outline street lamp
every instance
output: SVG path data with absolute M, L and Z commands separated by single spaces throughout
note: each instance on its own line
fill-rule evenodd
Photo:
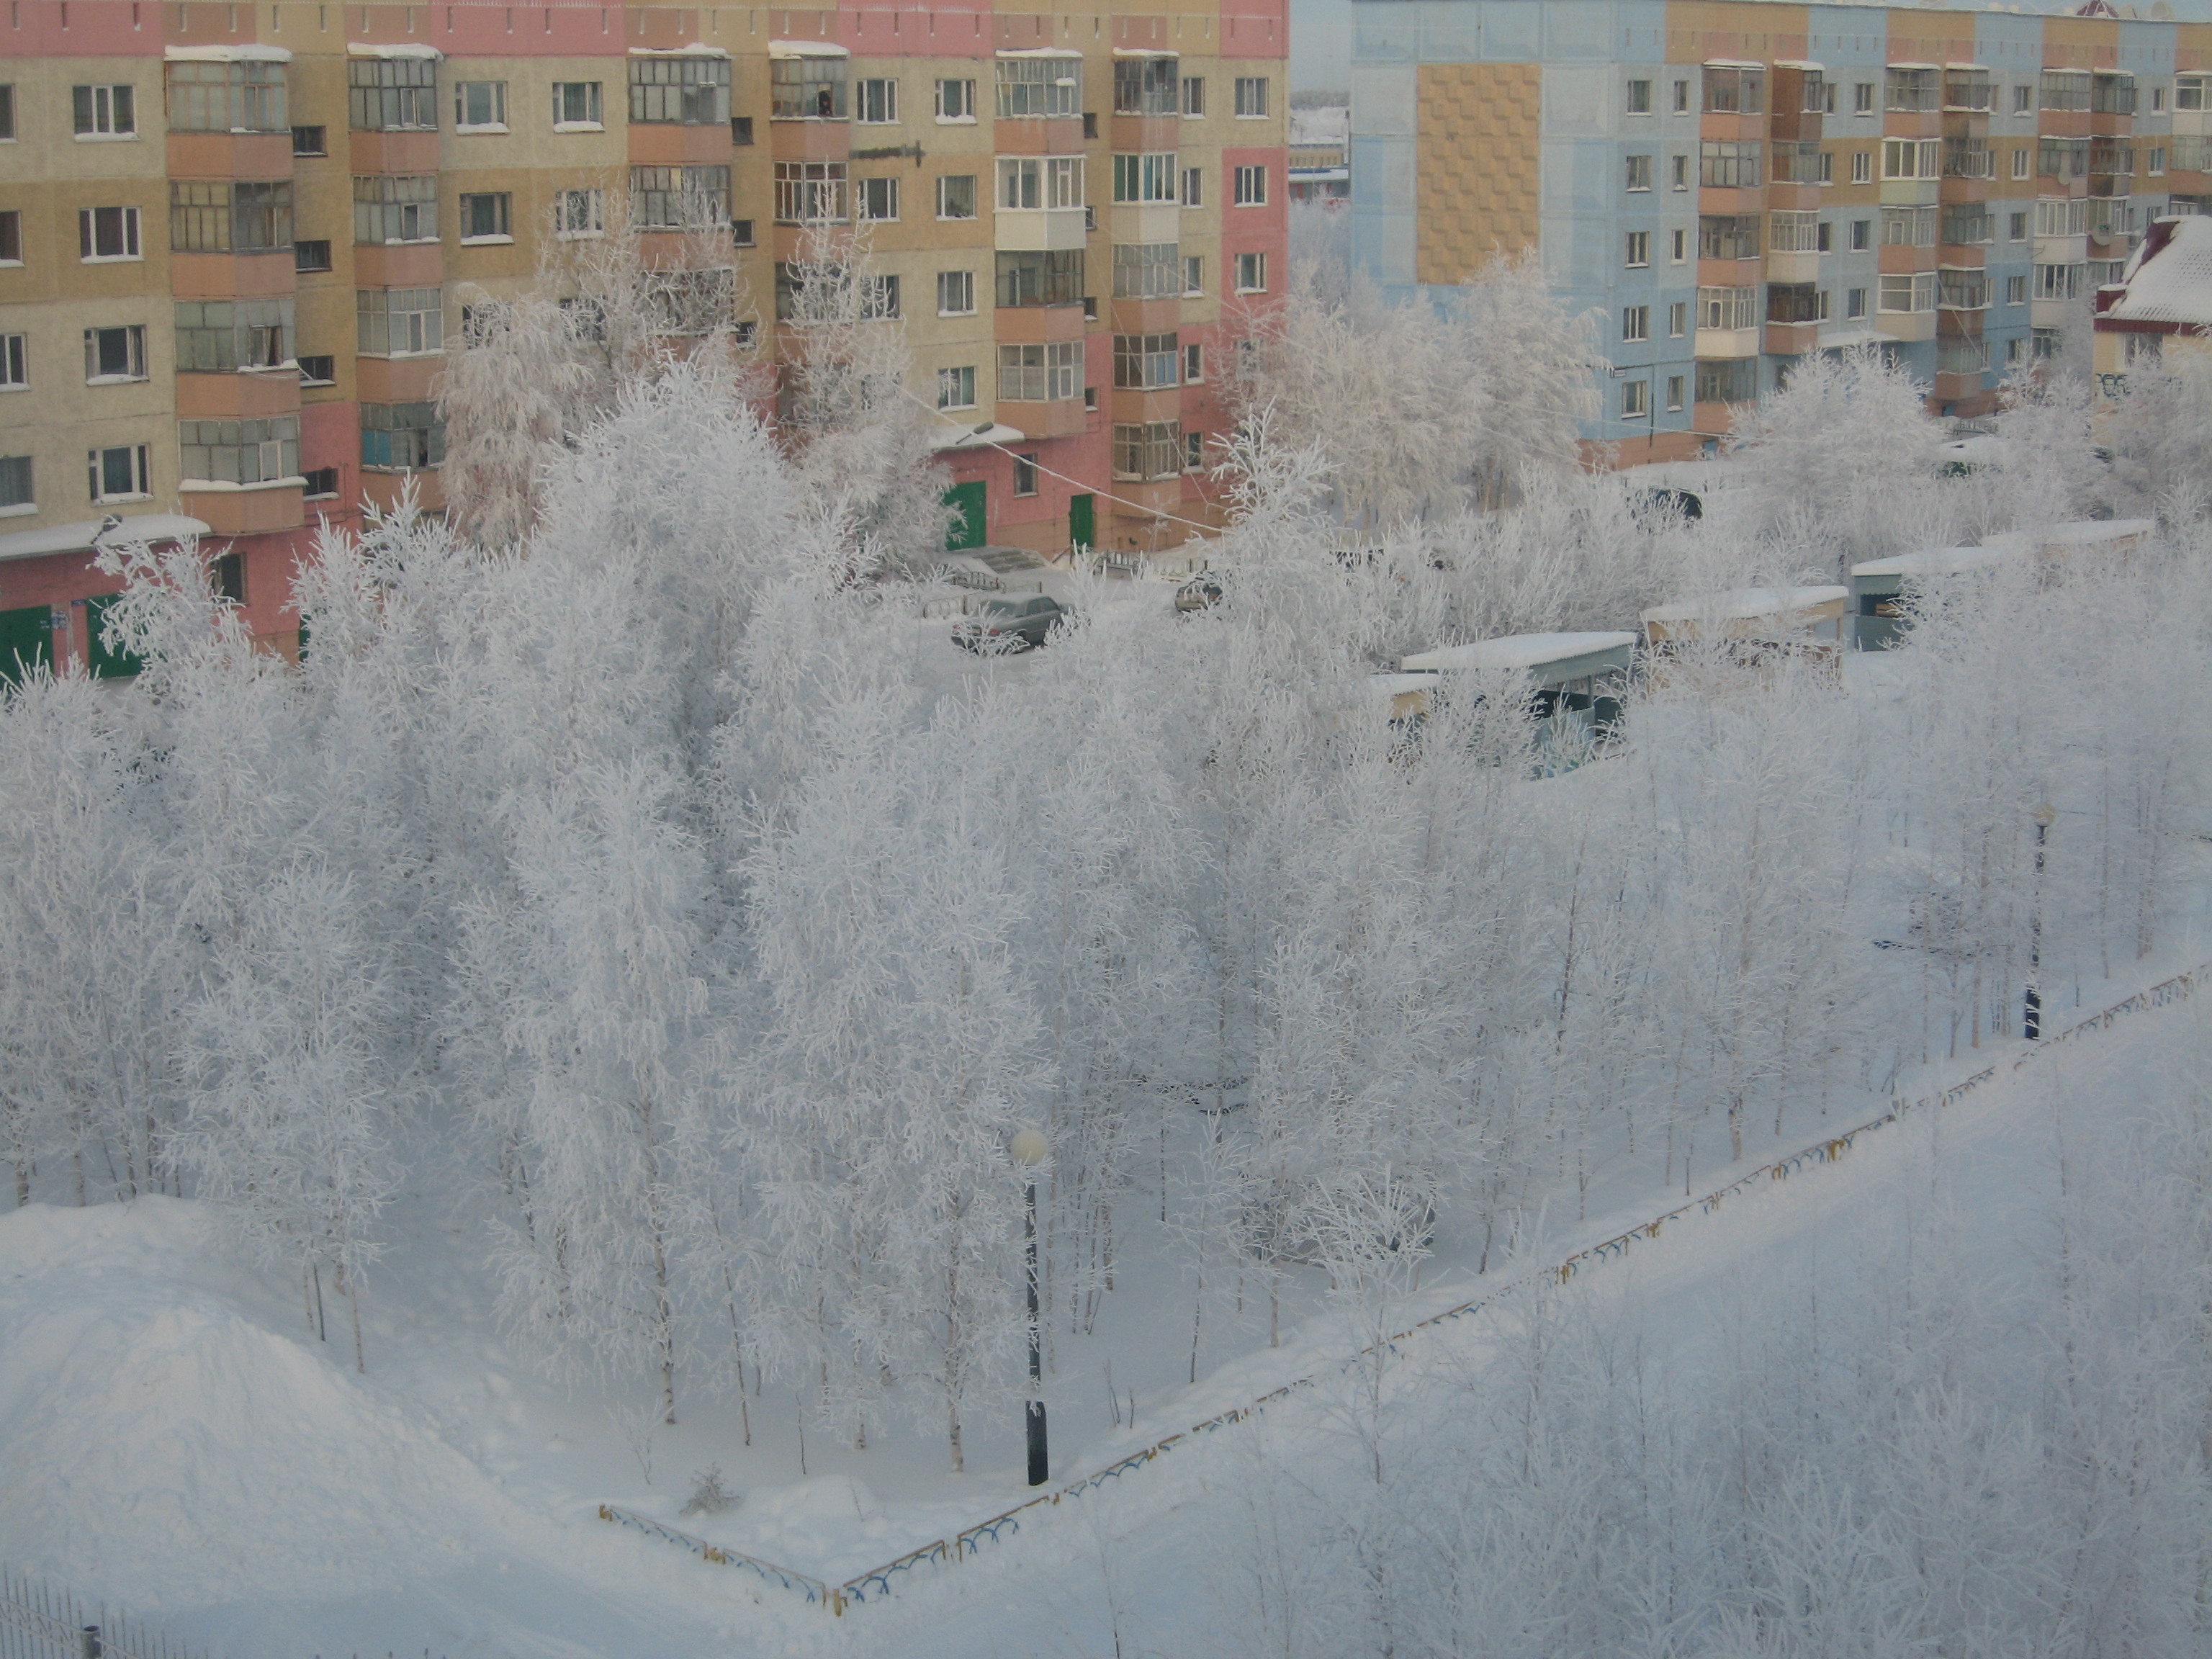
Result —
M 1028 1174 L 1025 1188 L 1025 1246 L 1030 1398 L 1025 1409 L 1029 1486 L 1038 1487 L 1048 1480 L 1046 1410 L 1042 1398 L 1041 1325 L 1037 1238 L 1036 1169 L 1046 1160 L 1049 1149 L 1045 1136 L 1036 1128 L 1024 1128 L 1014 1134 L 1009 1145 L 1010 1155 Z
M 2035 827 L 2034 879 L 2031 906 L 2028 977 L 2024 1000 L 2023 1032 L 2027 1040 L 2039 1040 L 2040 1036 L 2042 1001 L 2039 983 L 2040 908 L 2042 881 L 2045 867 L 2047 830 L 2057 817 L 2055 807 L 2045 801 L 2033 808 L 2031 816 Z

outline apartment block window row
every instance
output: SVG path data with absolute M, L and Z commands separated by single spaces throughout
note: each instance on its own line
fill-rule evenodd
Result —
M 1113 296 L 1118 299 L 1150 299 L 1176 297 L 1183 291 L 1182 271 L 1177 243 L 1144 245 L 1117 245 L 1114 247 Z
M 1932 272 L 1887 274 L 1880 276 L 1877 293 L 1879 310 L 1885 313 L 1905 313 L 1934 311 L 1936 302 L 1937 273 Z
M 633 167 L 629 173 L 632 222 L 640 230 L 696 230 L 727 225 L 731 169 L 726 165 Z M 825 169 L 813 182 L 817 189 L 810 196 L 805 180 L 801 180 L 797 202 L 818 204 L 823 200 L 820 189 L 830 182 L 828 169 L 835 168 L 834 193 L 837 221 L 845 219 L 845 163 L 778 164 L 775 181 L 780 208 L 785 198 L 787 167 Z M 793 222 L 823 222 L 811 219 Z
M 1080 57 L 1000 59 L 996 65 L 997 114 L 1000 118 L 1068 118 L 1080 114 Z
M 174 309 L 178 372 L 227 373 L 246 368 L 273 368 L 294 360 L 295 337 L 295 301 L 287 299 L 178 301 Z
M 262 133 L 289 132 L 286 66 L 283 63 L 251 62 L 183 62 L 167 64 L 169 129 L 174 131 Z
M 1182 471 L 1184 456 L 1179 421 L 1116 424 L 1111 428 L 1111 468 L 1116 479 L 1150 481 L 1175 477 Z
M 842 57 L 775 58 L 770 63 L 771 117 L 779 119 L 846 119 L 848 108 L 848 64 Z
M 478 130 L 505 131 L 507 124 L 507 85 L 504 82 L 466 82 L 457 83 L 454 88 L 455 126 L 459 131 Z
M 138 324 L 85 329 L 83 336 L 85 379 L 88 385 L 127 383 L 148 380 L 145 329 Z M 19 343 L 15 353 L 20 363 L 21 336 L 12 336 L 8 337 Z
M 1080 156 L 1002 158 L 997 163 L 999 186 L 997 206 L 1005 210 L 1081 208 L 1085 204 L 1085 158 Z M 1116 156 L 1117 201 L 1122 161 L 1136 158 Z M 1173 156 L 1170 156 L 1167 177 L 1171 193 Z
M 356 131 L 436 131 L 437 125 L 435 85 L 437 62 L 427 57 L 350 58 L 348 64 L 349 125 Z
M 721 125 L 730 119 L 731 66 L 726 58 L 686 55 L 633 58 L 629 64 L 629 120 L 638 125 Z
M 1155 390 L 1171 388 L 1179 384 L 1180 349 L 1176 332 L 1141 335 L 1115 335 L 1113 339 L 1114 382 L 1116 389 Z
M 1181 107 L 1178 96 L 1178 60 L 1172 58 L 1117 59 L 1114 67 L 1115 112 L 1118 114 L 1165 117 L 1179 114 Z
M 276 250 L 291 246 L 294 224 L 294 186 L 290 181 L 247 181 L 230 183 L 171 182 L 170 190 L 171 246 L 173 252 L 237 252 Z
M 381 356 L 438 353 L 443 350 L 443 319 L 441 290 L 434 288 L 414 289 L 368 289 L 357 291 L 357 350 L 363 355 Z
M 1178 167 L 1176 152 L 1119 154 L 1113 155 L 1113 200 L 1118 204 L 1169 204 L 1177 200 Z
M 1072 401 L 1081 395 L 1084 362 L 1081 341 L 1037 344 L 1003 345 L 999 349 L 999 397 L 1001 400 L 1030 402 Z
M 1710 188 L 1754 188 L 1761 185 L 1763 173 L 1763 147 L 1760 143 L 1705 141 L 1699 147 L 1699 174 L 1701 185 Z
M 1077 249 L 1066 251 L 1000 252 L 996 256 L 996 301 L 1002 307 L 1080 305 L 1085 296 L 1085 252 Z M 1116 251 L 1118 276 L 1120 249 Z M 949 273 L 964 276 L 968 273 Z
M 76 86 L 72 88 L 73 126 L 78 137 L 118 137 L 136 136 L 135 88 L 128 84 Z
M 362 404 L 360 407 L 361 465 L 374 471 L 417 471 L 439 467 L 445 458 L 445 433 L 434 403 L 425 402 L 392 404 Z
M 79 211 L 80 259 L 88 263 L 106 260 L 137 259 L 142 258 L 140 210 L 134 206 L 85 209 Z
M 185 480 L 246 484 L 268 483 L 299 476 L 299 419 L 295 415 L 254 420 L 191 420 L 179 422 L 181 470 Z M 362 412 L 366 424 L 368 410 L 365 405 Z
M 151 494 L 148 446 L 142 444 L 94 448 L 88 452 L 88 498 L 94 503 L 145 499 Z
M 434 175 L 400 176 L 356 176 L 352 180 L 355 240 L 358 246 L 396 245 L 438 240 L 437 213 L 438 180 Z
M 1698 292 L 1698 327 L 1702 331 L 1733 331 L 1757 327 L 1760 320 L 1759 292 L 1756 286 L 1731 288 L 1700 287 Z

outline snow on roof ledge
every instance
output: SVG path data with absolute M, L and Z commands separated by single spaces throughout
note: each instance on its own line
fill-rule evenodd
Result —
M 290 63 L 293 55 L 288 48 L 256 43 L 245 43 L 237 45 L 172 46 L 165 47 L 164 60 L 174 62 L 257 62 Z
M 847 58 L 851 55 L 848 47 L 826 40 L 780 40 L 769 42 L 768 53 L 770 58 L 795 59 L 814 58 Z
M 1789 616 L 1842 603 L 1849 597 L 1847 589 L 1839 586 L 1820 586 L 1783 589 L 1759 588 L 1718 592 L 1647 609 L 1641 614 L 1644 622 L 1719 621 Z
M 2187 327 L 2212 325 L 2212 217 L 2189 216 L 2155 220 L 2118 287 L 2118 297 L 2100 307 L 2096 321 L 2100 326 L 2107 321 L 2173 325 Z
M 634 46 L 629 49 L 629 55 L 647 58 L 703 58 L 726 60 L 731 55 L 726 48 L 702 43 L 694 42 L 684 46 L 669 48 Z
M 106 520 L 93 520 L 0 536 L 0 561 L 92 550 L 94 538 L 99 535 Z M 108 532 L 104 540 L 113 545 L 177 541 L 209 535 L 210 527 L 204 522 L 187 515 L 156 514 L 123 518 L 118 526 Z
M 1113 55 L 1117 58 L 1179 58 L 1178 49 L 1141 47 L 1115 47 Z
M 379 43 L 348 42 L 349 57 L 385 59 L 424 59 L 435 61 L 442 58 L 443 55 L 440 49 L 426 44 L 414 43 L 382 44 Z
M 1024 441 L 1024 434 L 1019 430 L 1003 424 L 994 422 L 980 430 L 965 428 L 933 439 L 931 447 L 936 451 L 1014 443 Z
M 1000 49 L 996 52 L 995 58 L 1001 59 L 1028 59 L 1031 58 L 1080 59 L 1083 55 L 1079 50 L 1053 47 L 1023 49 Z
M 1855 578 L 1905 577 L 1957 574 L 1991 566 L 2018 556 L 2021 550 L 2016 546 L 1996 543 L 1978 546 L 1929 550 L 1852 565 L 1850 574 Z
M 1401 672 L 1408 672 L 1482 669 L 1533 669 L 1605 653 L 1632 650 L 1637 636 L 1632 632 L 1577 632 L 1508 636 L 1413 653 L 1401 659 Z

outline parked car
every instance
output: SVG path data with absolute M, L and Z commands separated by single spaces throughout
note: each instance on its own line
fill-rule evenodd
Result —
M 1048 596 L 1041 594 L 983 600 L 955 624 L 951 636 L 956 644 L 976 653 L 1008 652 L 1039 647 L 1045 644 L 1055 628 L 1073 619 L 1074 612 Z
M 1199 574 L 1179 586 L 1175 596 L 1175 607 L 1178 613 L 1189 614 L 1207 609 L 1219 603 L 1224 596 L 1222 580 L 1218 574 L 1208 572 Z

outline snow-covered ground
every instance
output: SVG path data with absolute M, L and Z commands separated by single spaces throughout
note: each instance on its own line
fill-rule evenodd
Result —
M 1334 1398 L 1326 1389 L 1275 1406 L 1261 1428 L 1236 1427 L 1184 1446 L 1082 1500 L 1051 1509 L 963 1565 L 915 1573 L 893 1601 L 855 1607 L 835 1623 L 797 1597 L 593 1518 L 599 1501 L 630 1506 L 808 1572 L 840 1578 L 1020 1499 L 1014 1435 L 983 1434 L 967 1478 L 937 1474 L 929 1446 L 811 1447 L 806 1474 L 793 1466 L 787 1396 L 748 1401 L 759 1450 L 746 1450 L 734 1405 L 689 1411 L 681 1427 L 625 1436 L 602 1405 L 555 1392 L 491 1335 L 490 1287 L 455 1267 L 454 1224 L 441 1195 L 425 1189 L 406 1203 L 402 1248 L 368 1301 L 370 1376 L 354 1375 L 346 1344 L 313 1340 L 297 1292 L 229 1259 L 196 1203 L 155 1198 L 75 1210 L 37 1205 L 0 1219 L 0 1557 L 83 1589 L 119 1595 L 173 1632 L 231 1656 L 408 1649 L 453 1655 L 692 1653 L 740 1647 L 932 1655 L 1221 1651 L 1218 1542 L 1242 1524 L 1255 1446 L 1328 1433 Z M 1745 1304 L 1812 1276 L 1842 1279 L 1936 1195 L 1982 1241 L 2042 1224 L 2060 1139 L 2117 1145 L 2205 1017 L 2201 1001 L 2137 1015 L 2040 1057 L 1956 1104 L 1863 1139 L 1850 1158 L 1705 1215 L 1575 1283 L 1572 1291 L 1693 1358 Z M 1352 1330 L 1318 1316 L 1285 1342 L 1206 1364 L 1195 1387 L 1174 1386 L 1188 1316 L 1164 1265 L 1147 1294 L 1126 1295 L 1115 1352 L 1152 1352 L 1133 1430 L 1109 1420 L 1103 1379 L 1065 1364 L 1052 1390 L 1057 1470 L 1075 1474 L 1317 1367 L 1356 1346 Z M 1500 1281 L 1665 1206 L 1664 1194 L 1614 1192 L 1602 1214 L 1532 1241 Z M 1444 1239 L 1441 1261 L 1395 1323 L 1478 1291 L 1462 1243 Z M 676 1520 L 689 1474 L 715 1462 L 745 1502 L 718 1521 Z M 1479 1355 L 1493 1334 L 1483 1316 L 1419 1338 L 1427 1357 Z

